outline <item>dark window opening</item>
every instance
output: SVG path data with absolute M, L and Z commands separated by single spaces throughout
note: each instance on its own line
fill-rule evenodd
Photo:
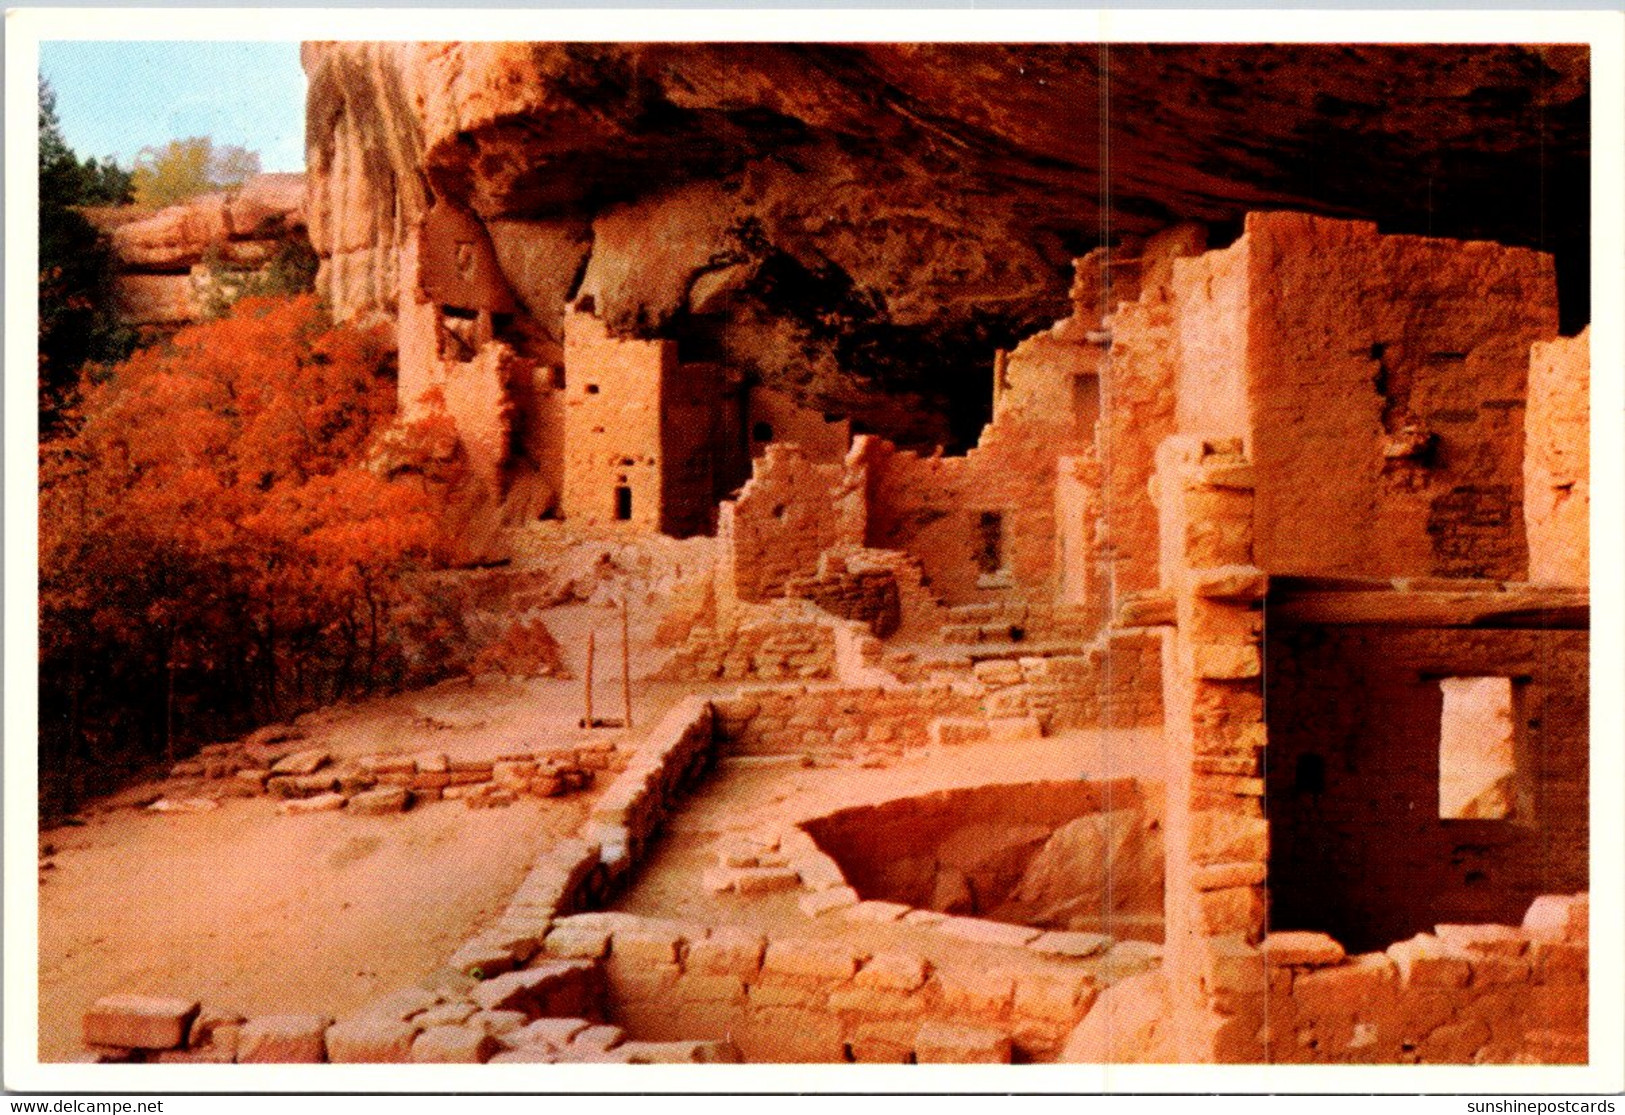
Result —
M 599 385 L 590 383 L 585 385 L 585 392 L 588 394 L 598 394 L 600 390 Z
M 1003 514 L 997 511 L 984 511 L 979 514 L 978 527 L 978 546 L 976 554 L 976 562 L 980 571 L 985 574 L 994 574 L 1003 570 Z
M 447 305 L 442 307 L 442 312 L 445 317 L 460 320 L 473 321 L 477 319 L 478 313 L 474 310 Z
M 615 520 L 620 521 L 629 521 L 632 516 L 632 490 L 626 486 L 620 486 L 615 489 Z
M 1324 793 L 1326 784 L 1324 757 L 1317 753 L 1305 753 L 1297 757 L 1294 775 L 1294 792 L 1300 794 L 1312 794 L 1316 795 Z
M 761 443 L 771 442 L 774 437 L 774 429 L 768 422 L 756 422 L 752 429 L 752 437 L 754 441 Z

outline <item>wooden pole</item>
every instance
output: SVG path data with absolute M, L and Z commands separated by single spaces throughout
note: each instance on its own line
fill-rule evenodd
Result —
M 622 684 L 624 727 L 629 730 L 632 726 L 632 705 L 630 675 L 629 631 L 630 589 L 630 580 L 628 580 L 623 595 L 621 632 L 622 668 Z
M 593 724 L 593 678 L 595 651 L 595 632 L 589 628 L 587 643 L 584 688 L 585 713 L 583 723 L 585 727 L 591 728 Z

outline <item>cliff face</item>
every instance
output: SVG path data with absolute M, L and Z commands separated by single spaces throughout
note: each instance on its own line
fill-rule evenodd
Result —
M 1105 240 L 1124 243 L 1181 220 L 1206 221 L 1221 240 L 1246 210 L 1280 208 L 1375 219 L 1386 229 L 1539 247 L 1557 253 L 1569 326 L 1585 320 L 1588 62 L 1584 47 L 961 45 L 350 43 L 307 45 L 309 226 L 323 265 L 320 284 L 341 314 L 396 310 L 399 252 L 435 198 L 466 208 L 482 221 L 517 300 L 528 354 L 549 360 L 559 350 L 565 301 L 584 293 L 615 334 L 676 337 L 687 359 L 721 359 L 822 408 L 904 441 L 971 441 L 984 416 L 993 351 L 1067 314 L 1071 259 Z
M 206 316 L 211 300 L 232 294 L 231 284 L 270 266 L 281 252 L 305 239 L 303 174 L 271 173 L 256 176 L 234 191 L 200 195 L 156 211 L 131 206 L 99 207 L 84 210 L 85 216 L 108 237 L 116 270 L 113 293 L 119 318 L 128 325 L 170 327 L 197 321 Z

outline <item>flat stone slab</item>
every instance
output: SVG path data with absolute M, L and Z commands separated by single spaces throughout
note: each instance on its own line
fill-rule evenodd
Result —
M 950 916 L 934 926 L 937 932 L 974 943 L 1010 947 L 1021 947 L 1040 936 L 1043 931 L 1035 928 L 973 918 Z
M 1345 957 L 1344 947 L 1332 937 L 1322 933 L 1302 931 L 1288 931 L 1268 934 L 1262 942 L 1261 950 L 1270 964 L 1294 966 L 1326 966 L 1340 963 Z
M 238 1063 L 322 1063 L 325 1059 L 325 1033 L 332 1021 L 321 1015 L 290 1015 L 261 1016 L 245 1023 L 239 1034 Z
M 917 1063 L 945 1063 L 954 1064 L 977 1063 L 1011 1063 L 1011 1042 L 1008 1035 L 998 1030 L 954 1025 L 937 1021 L 930 1021 L 923 1024 L 914 1039 Z
M 175 1049 L 185 1045 L 190 1025 L 201 1009 L 199 1001 L 131 994 L 117 994 L 99 999 L 83 1017 L 83 1037 L 86 1045 L 155 1050 Z
M 484 1063 L 501 1049 L 496 1039 L 482 1029 L 471 1026 L 438 1026 L 422 1031 L 413 1042 L 410 1059 L 416 1063 Z
M 305 776 L 313 774 L 331 761 L 331 753 L 324 749 L 305 749 L 286 756 L 276 762 L 272 767 L 272 773 L 278 775 Z
M 343 795 L 333 791 L 307 798 L 292 799 L 282 802 L 277 808 L 278 812 L 285 815 L 298 815 L 337 810 L 343 808 L 348 800 Z
M 1027 946 L 1032 951 L 1047 955 L 1075 958 L 1085 958 L 1102 953 L 1114 944 L 1114 937 L 1084 932 L 1062 931 L 1048 931 L 1029 942 Z
M 350 799 L 348 808 L 352 813 L 371 814 L 385 814 L 403 812 L 411 802 L 410 792 L 406 788 L 397 786 L 390 786 L 357 793 Z
M 860 901 L 855 890 L 847 886 L 840 886 L 803 895 L 798 901 L 798 906 L 803 913 L 811 917 L 817 917 L 832 911 L 853 907 Z
M 911 908 L 899 903 L 869 900 L 860 902 L 845 909 L 842 913 L 842 917 L 849 921 L 880 924 L 896 922 L 910 912 Z
M 593 1024 L 588 1020 L 576 1018 L 543 1018 L 498 1036 L 503 1043 L 512 1048 L 535 1046 L 557 1049 L 569 1044 L 576 1036 L 591 1028 Z
M 420 1028 L 404 1021 L 373 1015 L 361 1015 L 338 1023 L 328 1029 L 325 1036 L 328 1060 L 333 1063 L 406 1063 L 411 1061 L 413 1041 Z

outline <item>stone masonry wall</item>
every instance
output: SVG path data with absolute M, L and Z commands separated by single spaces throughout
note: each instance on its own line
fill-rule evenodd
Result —
M 1588 875 L 1588 639 L 1586 631 L 1472 629 L 1274 624 L 1265 654 L 1270 700 L 1269 804 L 1274 842 L 1270 859 L 1273 925 L 1326 931 L 1353 949 L 1379 948 L 1442 923 L 1515 923 L 1537 895 L 1586 890 Z M 1450 677 L 1512 677 L 1514 750 L 1513 815 L 1506 819 L 1447 819 L 1440 816 L 1442 678 Z
M 566 401 L 565 406 L 565 469 L 562 504 L 565 518 L 591 525 L 622 521 L 618 500 L 630 498 L 625 521 L 645 531 L 661 531 L 664 499 L 661 411 L 664 380 L 676 370 L 676 342 L 623 340 L 610 336 L 605 325 L 586 310 L 571 310 L 565 318 Z M 627 489 L 629 497 L 617 496 L 618 489 Z
M 922 457 L 877 440 L 860 438 L 853 454 L 863 453 L 869 468 L 869 515 L 865 543 L 871 547 L 906 551 L 921 561 L 929 589 L 950 605 L 1017 597 L 1048 600 L 1054 589 L 1057 542 L 1055 488 L 1058 457 L 1081 452 L 1084 447 L 1068 425 L 1014 418 L 987 426 L 978 445 L 962 457 Z M 985 515 L 999 515 L 999 553 L 989 554 Z
M 1589 328 L 1578 336 L 1534 345 L 1531 352 L 1524 464 L 1524 515 L 1529 547 L 1529 579 L 1533 582 L 1582 587 L 1589 583 Z
M 760 755 L 810 753 L 850 757 L 862 750 L 882 750 L 895 753 L 929 744 L 931 722 L 940 718 L 980 717 L 983 699 L 971 688 L 923 685 L 867 688 L 840 686 L 744 687 L 736 695 L 714 701 L 721 747 L 726 753 Z
M 1160 726 L 1163 718 L 1160 635 L 1143 631 L 1116 631 L 1083 654 L 981 659 L 973 668 L 973 675 L 986 689 L 985 709 L 993 717 L 1033 716 L 1046 732 L 1085 728 L 1118 728 Z
M 1522 507 L 1524 414 L 1531 344 L 1556 336 L 1558 313 L 1552 257 L 1493 244 L 1379 235 L 1374 225 L 1275 212 L 1248 216 L 1245 236 L 1246 272 L 1245 404 L 1251 411 L 1247 448 L 1258 470 L 1257 541 L 1260 566 L 1272 573 L 1522 579 L 1527 563 Z M 1208 433 L 1181 420 L 1184 432 Z
M 804 601 L 772 601 L 765 604 L 737 603 L 718 608 L 709 622 L 696 623 L 656 676 L 661 680 L 710 681 L 786 681 L 832 677 L 836 669 L 836 627 L 838 621 Z
M 1265 578 L 1253 564 L 1251 473 L 1235 442 L 1208 443 L 1176 436 L 1159 448 L 1155 492 L 1160 518 L 1162 584 L 1175 594 L 1177 626 L 1163 634 L 1164 730 L 1167 761 L 1166 832 L 1165 965 L 1176 1060 L 1200 1062 L 1260 1061 L 1265 1057 L 1258 1036 L 1266 1021 L 1265 984 L 1230 972 L 1232 956 L 1248 956 L 1264 935 L 1270 825 L 1264 814 L 1262 664 L 1259 646 Z
M 862 466 L 815 463 L 794 444 L 770 444 L 756 463 L 754 474 L 737 497 L 719 508 L 719 545 L 718 598 L 758 602 L 781 596 L 792 577 L 817 570 L 819 554 L 835 546 L 861 546 L 866 508 Z

